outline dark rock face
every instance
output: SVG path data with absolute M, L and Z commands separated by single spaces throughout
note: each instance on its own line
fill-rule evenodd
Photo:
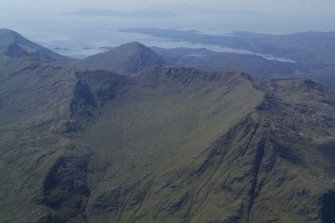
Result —
M 122 83 L 120 80 L 112 80 L 114 81 L 105 82 L 98 90 L 97 88 L 96 94 L 100 101 L 101 106 L 102 106 L 107 102 L 114 99 L 116 97 L 118 88 Z
M 80 123 L 76 120 L 62 120 L 64 121 L 60 121 L 57 125 L 52 127 L 51 130 L 54 132 L 63 134 L 67 134 L 76 133 L 82 130 L 82 127 Z
M 321 214 L 322 222 L 324 223 L 328 223 L 335 222 L 335 193 L 332 191 L 331 191 L 327 193 L 322 197 L 322 205 Z
M 48 170 L 42 184 L 42 193 L 35 198 L 34 202 L 40 205 L 50 208 L 52 214 L 43 217 L 38 221 L 43 222 L 67 222 L 72 220 L 75 221 L 81 219 L 82 223 L 86 221 L 85 207 L 86 207 L 90 191 L 88 184 L 89 163 L 90 155 L 81 155 L 67 154 L 59 156 Z
M 66 222 L 66 219 L 63 218 L 58 216 L 48 215 L 44 217 L 37 221 L 39 222 L 36 223 L 62 223 Z
M 4 55 L 8 56 L 9 57 L 20 58 L 28 56 L 30 54 L 27 51 L 21 48 L 17 45 L 16 44 L 12 44 L 8 46 L 4 51 Z
M 43 184 L 43 193 L 45 197 L 44 200 L 47 206 L 54 208 L 60 207 L 66 200 L 70 198 L 69 195 L 76 196 L 74 195 L 85 196 L 89 196 L 89 191 L 87 187 L 87 182 L 88 160 L 81 160 L 75 157 L 60 157 L 49 171 L 49 172 Z M 78 208 L 82 207 L 80 202 L 75 203 L 73 207 Z
M 88 121 L 93 119 L 94 117 L 95 110 L 97 109 L 97 104 L 91 91 L 88 85 L 84 84 L 79 81 L 76 87 L 75 91 L 74 98 L 71 104 L 71 113 L 75 116 L 86 119 Z

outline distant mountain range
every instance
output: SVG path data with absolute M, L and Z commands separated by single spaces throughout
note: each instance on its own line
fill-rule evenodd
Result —
M 121 11 L 109 9 L 96 9 L 86 8 L 80 9 L 70 12 L 64 14 L 83 16 L 110 16 L 133 17 L 167 17 L 183 15 L 188 14 L 193 14 L 195 15 L 199 13 L 204 14 L 216 14 L 239 15 L 247 15 L 252 16 L 263 15 L 267 13 L 252 11 L 248 11 L 226 10 L 221 9 L 206 7 L 201 5 L 191 4 L 171 4 L 167 3 L 163 4 L 156 3 L 158 4 L 153 4 L 145 8 L 134 11 Z
M 145 11 L 147 10 L 139 11 L 133 11 L 129 12 L 113 10 L 105 9 L 80 9 L 75 11 L 64 13 L 68 15 L 87 16 L 107 16 L 134 17 L 162 17 L 175 16 L 174 12 L 157 10 L 153 11 Z
M 238 71 L 222 71 L 181 66 L 172 64 L 173 58 L 179 58 L 177 64 L 182 64 L 182 56 L 170 56 L 179 53 L 175 50 L 165 52 L 161 49 L 150 49 L 138 43 L 130 43 L 82 60 L 66 58 L 27 40 L 12 30 L 0 29 L 0 216 L 2 222 L 35 223 L 81 222 L 94 223 L 126 222 L 137 223 L 174 222 L 178 223 L 229 222 L 239 223 L 286 222 L 335 223 L 335 93 L 320 84 L 307 79 L 260 80 Z M 204 53 L 213 54 L 203 50 L 194 52 L 189 57 L 201 58 Z M 182 54 L 188 50 L 181 49 Z
M 261 53 L 291 59 L 298 62 L 307 63 L 333 63 L 334 61 L 333 47 L 335 46 L 334 40 L 335 32 L 309 32 L 293 34 L 280 35 L 262 34 L 246 32 L 237 32 L 226 35 L 212 35 L 199 32 L 196 30 L 161 29 L 151 28 L 130 28 L 121 30 L 121 31 L 128 32 L 145 34 L 157 37 L 165 38 L 194 43 L 210 44 L 234 48 L 235 49 L 242 49 L 249 50 L 256 53 Z
M 159 29 L 149 28 L 134 28 L 130 29 L 125 29 L 122 31 L 139 33 L 172 40 L 215 45 L 237 49 L 249 50 L 257 54 L 269 55 L 294 61 L 291 65 L 283 61 L 278 61 L 284 63 L 269 62 L 260 62 L 262 58 L 243 55 L 229 54 L 220 53 L 222 54 L 211 53 L 209 57 L 199 58 L 191 58 L 188 63 L 183 57 L 183 63 L 193 65 L 198 62 L 201 66 L 206 65 L 213 67 L 221 67 L 223 66 L 242 70 L 248 73 L 265 78 L 280 78 L 284 76 L 295 77 L 307 77 L 321 82 L 329 87 L 335 89 L 335 81 L 334 77 L 335 69 L 335 32 L 310 32 L 282 35 L 278 35 L 262 34 L 246 32 L 238 32 L 227 35 L 212 35 L 201 33 L 195 30 Z M 176 54 L 179 50 L 166 56 L 170 57 L 176 57 L 172 60 L 178 60 L 179 56 L 186 53 Z M 263 71 L 255 72 L 255 68 Z M 165 56 L 169 52 L 170 51 L 164 51 Z M 229 58 L 235 57 L 233 61 Z M 241 64 L 237 62 L 241 60 Z

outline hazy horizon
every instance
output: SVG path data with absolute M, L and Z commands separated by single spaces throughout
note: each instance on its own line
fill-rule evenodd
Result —
M 148 0 L 141 1 L 127 0 L 115 2 L 104 0 L 97 1 L 79 0 L 48 2 L 41 0 L 20 1 L 16 0 L 0 0 L 0 27 L 14 30 L 34 41 L 49 48 L 63 48 L 65 52 L 58 52 L 69 55 L 88 55 L 98 52 L 101 47 L 116 46 L 128 42 L 137 41 L 152 46 L 176 47 L 186 43 L 180 43 L 138 34 L 127 34 L 118 32 L 118 29 L 139 27 L 162 28 L 193 29 L 212 34 L 223 34 L 238 31 L 278 34 L 294 33 L 310 31 L 335 31 L 335 16 L 332 12 L 335 7 L 335 2 L 328 0 L 319 1 L 313 0 L 279 1 L 267 0 L 255 0 L 251 1 L 239 0 L 234 1 L 202 0 L 183 0 L 179 1 L 173 0 L 168 2 Z
M 257 11 L 272 14 L 295 14 L 293 15 L 326 16 L 324 15 L 335 17 L 333 11 L 335 7 L 335 2 L 331 0 L 284 0 L 280 1 L 270 0 L 254 0 L 250 1 L 240 0 L 235 0 L 234 2 L 226 0 L 173 0 L 167 1 L 143 0 L 139 1 L 131 0 L 117 1 L 119 2 L 104 0 L 95 1 L 89 0 L 61 0 L 54 2 L 49 2 L 45 5 L 45 1 L 41 0 L 19 1 L 20 0 L 1 0 L 1 9 L 9 10 L 32 11 L 40 11 L 40 10 L 52 12 L 64 12 L 74 10 L 81 8 L 109 9 L 118 10 L 124 10 L 129 11 L 138 10 L 155 5 L 173 4 L 178 5 L 186 4 L 193 5 L 199 5 L 216 9 L 225 10 Z

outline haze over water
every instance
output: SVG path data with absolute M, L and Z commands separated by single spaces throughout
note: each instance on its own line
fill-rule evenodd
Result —
M 251 11 L 224 11 L 220 12 L 216 11 L 212 13 L 206 8 L 203 14 L 194 12 L 184 13 L 179 13 L 168 15 L 160 14 L 150 15 L 147 10 L 148 15 L 143 14 L 134 16 L 128 15 L 91 16 L 76 14 L 72 14 L 58 12 L 50 12 L 32 11 L 24 13 L 16 10 L 6 10 L 2 9 L 0 15 L 0 27 L 12 29 L 20 33 L 29 39 L 53 50 L 61 54 L 76 57 L 82 57 L 94 54 L 115 46 L 129 42 L 137 41 L 149 46 L 155 46 L 168 48 L 179 47 L 184 47 L 197 48 L 204 47 L 212 50 L 221 51 L 226 51 L 217 46 L 212 46 L 176 41 L 139 34 L 119 32 L 120 29 L 142 27 L 158 28 L 189 29 L 194 29 L 208 34 L 221 35 L 236 31 L 247 31 L 263 33 L 275 33 L 273 34 L 304 32 L 307 31 L 331 31 L 335 30 L 335 20 L 331 20 L 326 16 L 312 17 L 314 16 L 267 14 L 267 13 Z

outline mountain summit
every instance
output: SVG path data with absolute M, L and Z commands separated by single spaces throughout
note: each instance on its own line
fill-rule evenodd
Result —
M 16 32 L 8 29 L 0 29 L 0 40 L 1 38 L 0 47 L 2 47 L 7 46 L 13 44 L 24 45 L 34 47 L 35 47 L 38 45 L 26 39 L 22 36 Z
M 156 65 L 162 65 L 165 63 L 161 56 L 157 54 L 149 48 L 137 42 L 133 42 L 119 46 L 107 52 L 97 54 L 89 57 L 79 62 L 75 67 L 85 70 L 97 70 L 101 69 L 110 70 L 114 71 L 118 73 L 127 75 L 136 73 L 146 68 Z
M 46 62 L 51 62 L 62 61 L 66 60 L 66 58 L 48 49 L 30 41 L 21 35 L 14 31 L 7 29 L 0 29 L 0 55 L 6 56 L 12 58 L 19 58 L 26 57 L 30 59 L 40 60 Z

